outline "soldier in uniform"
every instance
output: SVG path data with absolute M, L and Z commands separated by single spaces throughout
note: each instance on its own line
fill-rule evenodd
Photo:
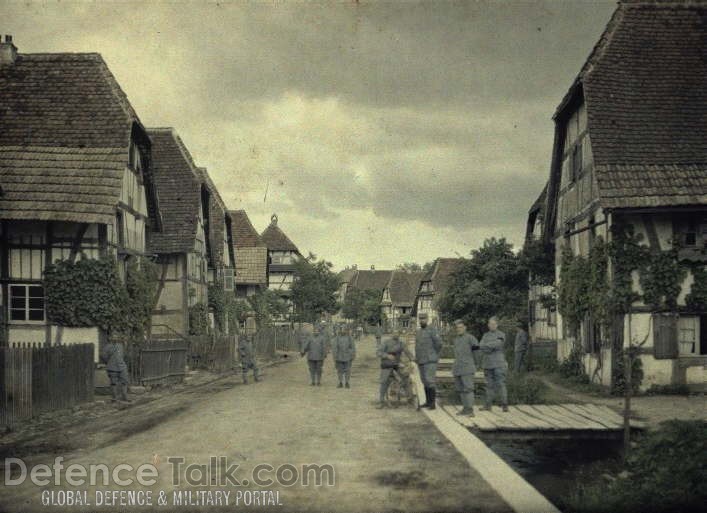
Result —
M 125 361 L 123 344 L 112 338 L 106 344 L 101 353 L 101 359 L 106 365 L 106 369 L 111 385 L 112 401 L 120 401 L 129 402 L 127 395 L 129 380 L 128 369 Z
M 403 353 L 407 353 L 404 342 L 400 339 L 400 334 L 397 330 L 390 338 L 385 340 L 377 350 L 377 354 L 381 360 L 380 386 L 379 391 L 379 408 L 385 408 L 387 405 L 385 398 L 394 373 L 399 369 L 401 362 L 401 357 Z
M 420 327 L 416 333 L 415 359 L 419 369 L 421 380 L 423 384 L 426 396 L 426 402 L 420 407 L 432 409 L 436 409 L 436 376 L 437 364 L 442 346 L 442 342 L 435 328 L 427 325 L 428 317 L 426 313 L 421 313 L 418 318 Z
M 311 379 L 311 386 L 317 386 L 321 385 L 321 380 L 323 363 L 327 355 L 328 341 L 326 336 L 321 326 L 317 326 L 314 336 L 308 337 L 305 341 L 302 348 L 301 355 L 307 354 L 308 365 Z
M 456 337 L 454 341 L 454 349 L 455 359 L 452 371 L 455 382 L 455 387 L 460 396 L 462 402 L 463 408 L 458 415 L 474 416 L 473 404 L 474 402 L 474 376 L 476 368 L 473 351 L 480 349 L 478 341 L 474 336 L 467 332 L 467 328 L 465 322 L 461 319 L 455 321 Z
M 500 396 L 503 412 L 508 411 L 507 401 L 506 377 L 508 365 L 506 361 L 504 352 L 505 340 L 505 334 L 498 329 L 497 317 L 491 317 L 488 322 L 489 331 L 484 334 L 479 345 L 481 351 L 484 356 L 484 371 L 486 382 L 486 404 L 484 410 L 491 410 L 494 396 Z
M 257 366 L 252 339 L 253 335 L 244 335 L 238 337 L 238 348 L 242 373 L 243 381 L 244 384 L 248 384 L 248 379 L 247 375 L 249 370 L 253 369 L 253 377 L 257 383 L 260 379 L 260 372 Z
M 333 340 L 332 349 L 332 353 L 334 358 L 339 380 L 338 388 L 346 387 L 350 389 L 350 378 L 352 361 L 355 360 L 356 350 L 354 341 L 346 327 L 340 327 L 336 335 Z
M 383 331 L 381 326 L 379 323 L 376 327 L 375 332 L 376 348 L 377 352 L 380 347 L 381 347 L 381 343 Z

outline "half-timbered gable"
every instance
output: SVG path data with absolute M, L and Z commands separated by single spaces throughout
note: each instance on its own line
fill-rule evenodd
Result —
M 253 294 L 268 284 L 268 249 L 258 233 L 253 226 L 245 210 L 229 211 L 232 222 L 232 237 L 235 256 L 235 278 L 236 296 L 245 297 Z
M 573 255 L 587 256 L 600 236 L 605 241 L 613 241 L 616 233 L 630 229 L 650 255 L 669 253 L 685 272 L 676 274 L 678 294 L 673 304 L 659 307 L 637 300 L 631 305 L 628 317 L 600 327 L 591 316 L 585 317 L 579 329 L 571 329 L 560 315 L 558 319 L 559 358 L 566 357 L 571 347 L 578 343 L 590 353 L 584 357 L 588 372 L 606 384 L 612 380 L 611 370 L 602 365 L 618 352 L 616 345 L 641 344 L 645 388 L 653 384 L 705 382 L 704 367 L 707 357 L 707 310 L 687 300 L 695 282 L 695 272 L 703 272 L 707 244 L 707 167 L 707 64 L 704 57 L 706 3 L 699 2 L 621 2 L 581 71 L 555 113 L 555 139 L 545 209 L 544 240 L 556 244 L 556 275 L 559 280 L 562 255 L 568 248 Z M 632 271 L 633 291 L 643 298 L 640 270 Z
M 57 328 L 47 321 L 42 280 L 44 268 L 57 260 L 71 260 L 113 255 L 124 265 L 126 258 L 145 254 L 145 232 L 161 230 L 161 221 L 150 168 L 150 142 L 139 119 L 99 54 L 21 54 L 7 38 L 1 45 L 14 51 L 3 53 L 0 71 L 0 177 L 3 186 L 0 197 L 1 243 L 2 317 L 9 341 L 53 342 Z M 63 343 L 97 341 L 100 334 L 96 328 L 61 329 Z

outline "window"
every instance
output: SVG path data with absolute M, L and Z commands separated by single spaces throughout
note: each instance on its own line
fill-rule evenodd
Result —
M 44 290 L 42 285 L 22 285 L 12 284 L 9 288 L 10 321 L 44 321 Z
M 119 210 L 116 214 L 116 225 L 117 243 L 120 248 L 125 247 L 125 237 L 123 212 Z
M 229 292 L 234 290 L 234 270 L 231 268 L 225 268 L 224 271 L 224 290 Z
M 681 356 L 685 356 L 700 355 L 700 319 L 696 316 L 686 316 L 678 318 L 678 337 L 679 353 Z
M 573 147 L 572 152 L 570 168 L 571 180 L 574 181 L 578 178 L 582 171 L 582 148 L 581 144 L 578 144 Z
M 678 335 L 677 316 L 672 314 L 658 314 L 654 316 L 654 357 L 657 359 L 672 359 L 677 357 L 679 353 L 678 344 Z

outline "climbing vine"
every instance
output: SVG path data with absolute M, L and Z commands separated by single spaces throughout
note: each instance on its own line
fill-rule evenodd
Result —
M 690 292 L 685 299 L 687 306 L 692 309 L 702 311 L 707 310 L 707 267 L 700 265 L 693 265 L 691 269 L 694 279 Z
M 47 314 L 50 321 L 60 326 L 75 327 L 97 326 L 114 336 L 128 337 L 135 343 L 142 341 L 150 326 L 151 314 L 155 304 L 158 278 L 157 265 L 146 259 L 130 258 L 126 266 L 125 283 L 121 280 L 116 263 L 113 259 L 107 258 L 98 259 L 81 259 L 74 262 L 67 260 L 58 261 L 46 269 L 44 275 Z
M 189 334 L 197 336 L 208 334 L 208 307 L 203 303 L 199 302 L 189 307 L 188 313 L 189 317 Z
M 588 262 L 586 258 L 573 255 L 569 247 L 563 248 L 557 299 L 559 312 L 571 331 L 576 333 L 579 328 L 589 309 L 588 301 L 589 283 L 589 273 L 587 273 Z

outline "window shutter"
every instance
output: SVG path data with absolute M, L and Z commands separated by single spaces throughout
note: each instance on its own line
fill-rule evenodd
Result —
M 677 316 L 669 314 L 656 314 L 654 317 L 654 357 L 657 359 L 675 359 L 678 355 L 678 341 Z

